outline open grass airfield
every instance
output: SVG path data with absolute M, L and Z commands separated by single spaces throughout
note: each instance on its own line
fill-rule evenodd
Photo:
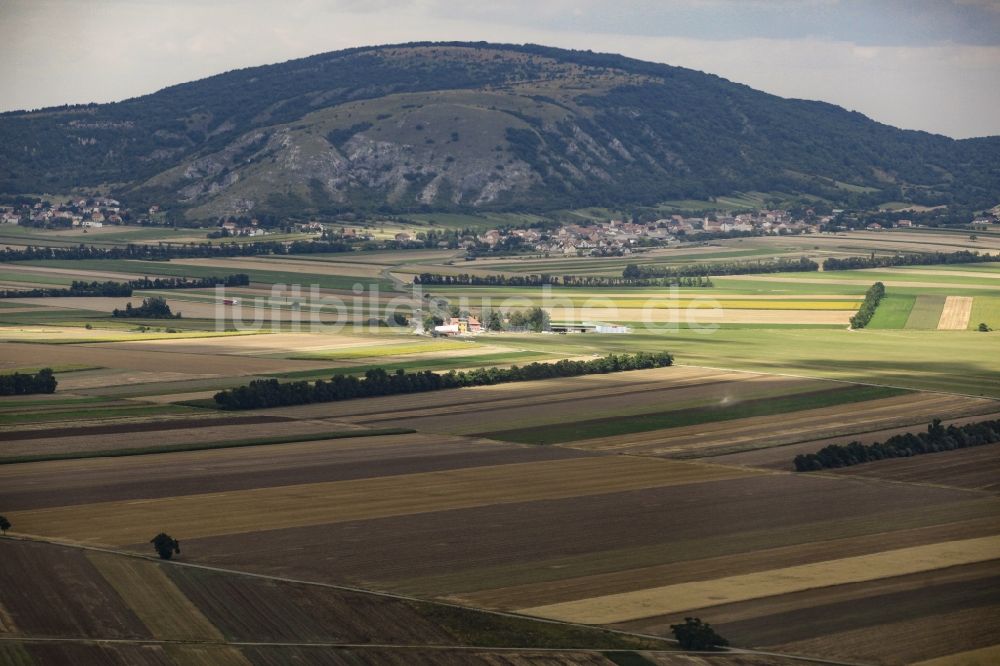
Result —
M 69 285 L 70 281 L 248 273 L 251 285 L 226 290 L 243 311 L 208 289 L 137 291 L 131 302 L 162 294 L 183 319 L 113 319 L 125 297 L 0 299 L 0 373 L 52 367 L 60 384 L 53 395 L 0 396 L 0 511 L 13 525 L 0 544 L 0 664 L 64 663 L 151 664 L 533 664 L 741 666 L 802 663 L 955 665 L 996 663 L 1000 650 L 1000 453 L 991 445 L 810 473 L 794 472 L 793 458 L 834 443 L 883 441 L 893 434 L 923 431 L 934 417 L 948 425 L 1000 418 L 1000 332 L 978 332 L 980 322 L 1000 330 L 1000 263 L 714 277 L 712 288 L 598 288 L 428 287 L 431 297 L 459 303 L 546 307 L 555 323 L 609 322 L 632 326 L 631 334 L 492 333 L 446 339 L 414 335 L 412 329 L 368 326 L 368 320 L 427 307 L 409 283 L 418 272 L 618 275 L 626 263 L 677 264 L 771 257 L 844 257 L 896 251 L 1000 250 L 1000 236 L 914 230 L 720 241 L 609 259 L 510 257 L 466 262 L 449 250 L 151 262 L 106 260 L 17 262 L 0 265 L 3 289 Z M 673 367 L 244 411 L 214 409 L 212 394 L 259 379 L 317 379 L 380 368 L 441 372 L 640 351 L 670 351 Z M 693 615 L 711 623 L 735 648 L 729 653 L 686 655 L 670 639 L 670 625 Z M 883 281 L 887 293 L 868 327 L 852 331 L 847 324 L 875 281 Z M 169 563 L 151 560 L 150 538 L 161 530 L 182 541 L 182 553 Z M 108 244 L 163 240 L 147 229 L 101 236 Z M 273 291 L 289 284 L 316 285 L 315 298 Z M 256 314 L 247 307 L 255 298 L 268 299 Z M 6 244 L 40 241 L 9 235 Z

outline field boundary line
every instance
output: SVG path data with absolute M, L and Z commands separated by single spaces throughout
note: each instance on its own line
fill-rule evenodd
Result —
M 367 589 L 359 587 L 236 570 L 208 565 L 172 560 L 162 560 L 156 557 L 133 552 L 57 540 L 29 535 L 8 535 L 0 535 L 0 540 L 5 540 L 46 544 L 108 554 L 154 562 L 166 566 L 176 566 L 251 578 L 318 587 L 412 603 L 425 604 L 520 620 L 527 620 L 553 625 L 601 631 L 621 636 L 676 643 L 675 639 L 644 633 L 628 631 L 604 626 L 564 621 L 512 612 L 462 605 L 434 599 L 426 599 L 385 591 Z M 760 651 L 744 648 L 729 648 L 709 654 L 754 654 L 766 656 L 776 656 L 813 663 L 826 664 L 832 666 L 868 666 L 859 662 L 847 662 L 814 657 Z M 457 646 L 466 649 L 489 649 L 475 646 Z M 82 639 L 89 641 L 108 641 L 124 639 Z M 13 638 L 0 637 L 3 640 L 18 640 Z M 564 651 L 572 651 L 572 648 L 560 648 Z M 623 651 L 655 651 L 651 650 L 628 650 Z M 585 647 L 576 651 L 589 651 Z M 518 648 L 525 651 L 533 648 Z M 622 651 L 621 649 L 607 651 Z

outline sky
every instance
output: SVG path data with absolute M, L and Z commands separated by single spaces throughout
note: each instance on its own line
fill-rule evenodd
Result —
M 615 53 L 709 72 L 780 96 L 822 100 L 861 112 L 882 123 L 961 138 L 1000 134 L 1000 0 L 515 0 L 467 2 L 456 0 L 0 0 L 0 111 L 124 99 L 237 68 L 273 63 L 348 47 L 425 40 L 457 40 L 531 43 Z

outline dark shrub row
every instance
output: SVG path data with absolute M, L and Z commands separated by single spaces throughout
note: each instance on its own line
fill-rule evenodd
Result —
M 14 373 L 0 376 L 0 395 L 47 394 L 53 393 L 58 383 L 51 368 L 44 368 L 33 374 L 29 373 Z
M 866 445 L 856 441 L 846 445 L 828 445 L 816 453 L 795 456 L 794 464 L 797 471 L 810 471 L 851 466 L 889 458 L 906 457 L 923 454 L 978 446 L 1000 442 L 1000 420 L 985 421 L 958 426 L 942 427 L 940 419 L 934 419 L 925 433 L 895 435 L 884 442 Z
M 101 247 L 81 245 L 73 247 L 28 246 L 23 249 L 4 248 L 0 253 L 0 262 L 39 260 L 77 260 L 110 259 L 163 260 L 178 258 L 198 258 L 349 252 L 353 249 L 350 244 L 342 242 L 310 241 L 297 241 L 286 243 L 272 241 L 248 243 L 193 243 L 181 244 L 163 243 L 155 245 L 139 244 L 111 247 Z
M 990 262 L 1000 261 L 1000 257 L 995 255 L 981 254 L 975 251 L 962 250 L 951 253 L 939 252 L 877 256 L 861 256 L 841 258 L 829 258 L 824 261 L 824 271 L 831 271 L 918 265 L 933 265 Z
M 851 317 L 850 322 L 852 328 L 858 329 L 863 328 L 869 323 L 885 293 L 885 288 L 883 282 L 876 282 L 867 291 L 863 302 L 857 313 Z
M 402 368 L 391 374 L 381 368 L 368 370 L 363 378 L 350 375 L 336 375 L 329 381 L 319 380 L 315 382 L 302 381 L 281 383 L 276 379 L 256 380 L 247 385 L 219 392 L 213 398 L 221 408 L 235 410 L 338 401 L 356 398 L 434 391 L 454 388 L 593 374 L 600 374 L 671 366 L 673 357 L 667 352 L 653 353 L 639 352 L 635 354 L 610 355 L 588 361 L 562 360 L 552 363 L 535 363 L 507 368 L 481 368 L 467 372 L 436 373 L 429 371 L 407 373 Z
M 819 270 L 819 265 L 810 259 L 803 257 L 796 260 L 788 259 L 707 263 L 667 266 L 656 266 L 629 264 L 623 271 L 623 277 L 631 279 L 656 278 L 679 278 L 683 277 L 735 275 L 786 272 L 810 272 Z
M 223 285 L 228 287 L 249 285 L 250 281 L 248 274 L 233 274 L 225 277 L 181 278 L 176 277 L 160 278 L 144 278 L 122 282 L 114 281 L 99 282 L 73 281 L 69 288 L 41 288 L 21 290 L 0 290 L 0 298 L 77 297 L 109 296 L 114 297 L 131 296 L 134 290 L 205 288 Z

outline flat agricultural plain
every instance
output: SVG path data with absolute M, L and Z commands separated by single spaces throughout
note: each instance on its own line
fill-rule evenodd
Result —
M 1000 416 L 1000 338 L 977 330 L 980 321 L 1000 330 L 1000 265 L 984 264 L 717 277 L 712 288 L 591 288 L 437 287 L 426 290 L 460 308 L 481 298 L 547 308 L 554 319 L 627 322 L 629 335 L 493 333 L 462 339 L 414 336 L 411 329 L 355 325 L 311 331 L 289 327 L 290 298 L 254 332 L 217 327 L 212 290 L 162 290 L 184 319 L 123 321 L 108 314 L 126 299 L 6 299 L 0 302 L 0 373 L 53 368 L 60 383 L 55 394 L 0 397 L 0 511 L 13 525 L 0 546 L 0 663 L 401 664 L 646 664 L 742 666 L 790 663 L 782 653 L 872 665 L 990 658 L 1000 644 L 1000 454 L 990 445 L 809 473 L 793 472 L 793 458 L 827 446 L 922 431 L 933 418 L 961 425 Z M 353 320 L 385 316 L 392 301 L 417 302 L 394 277 L 430 272 L 619 274 L 627 262 L 670 265 L 776 257 L 823 257 L 971 247 L 967 234 L 916 231 L 738 239 L 606 258 L 497 257 L 461 263 L 453 250 L 156 262 L 102 261 L 17 263 L 0 269 L 0 281 L 13 288 L 146 275 L 196 276 L 248 272 L 252 284 L 234 292 L 240 299 L 265 298 L 281 282 L 317 283 L 323 299 L 351 299 L 355 283 L 380 284 L 378 297 L 348 306 Z M 371 370 L 455 370 L 640 351 L 670 351 L 677 363 L 666 368 L 245 411 L 214 410 L 212 394 L 259 379 L 316 379 Z M 737 647 L 774 654 L 677 655 L 651 639 L 561 624 L 565 620 L 658 636 L 690 614 L 710 622 Z M 889 290 L 869 328 L 849 331 L 846 323 L 876 279 Z M 149 539 L 162 530 L 182 541 L 174 563 L 152 562 Z M 474 609 L 513 611 L 557 623 L 481 613 Z M 994 247 L 997 239 L 984 233 L 978 247 Z

